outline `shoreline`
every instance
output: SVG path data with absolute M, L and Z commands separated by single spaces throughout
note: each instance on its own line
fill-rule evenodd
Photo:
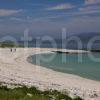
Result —
M 0 48 L 0 80 L 1 82 L 5 82 L 9 84 L 11 83 L 14 84 L 20 84 L 30 86 L 35 86 L 42 90 L 47 89 L 51 89 L 64 90 L 68 91 L 72 96 L 77 95 L 85 99 L 86 100 L 99 100 L 100 98 L 100 82 L 98 81 L 88 79 L 84 78 L 81 77 L 76 75 L 70 74 L 54 71 L 54 70 L 39 66 L 31 64 L 32 63 L 27 62 L 27 57 L 28 57 L 35 54 L 41 53 L 52 52 L 50 51 L 55 50 L 57 49 L 45 48 L 25 48 L 27 49 L 21 48 L 17 48 L 17 51 L 12 53 L 11 53 L 9 49 L 6 49 Z M 98 95 L 96 98 L 94 94 L 96 94 Z

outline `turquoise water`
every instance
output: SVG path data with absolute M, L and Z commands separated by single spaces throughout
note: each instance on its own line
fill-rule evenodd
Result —
M 29 62 L 37 65 L 41 65 L 41 66 L 45 67 L 58 71 L 71 74 L 74 74 L 82 77 L 91 79 L 100 81 L 100 60 L 97 62 L 91 59 L 88 55 L 89 54 L 82 54 L 82 62 L 78 62 L 78 55 L 76 54 L 63 54 L 64 55 L 62 56 L 62 54 L 59 54 L 57 53 L 55 57 L 52 60 L 48 61 L 51 56 L 54 56 L 55 53 L 50 53 L 48 54 L 40 54 L 34 55 L 28 58 L 28 60 Z M 94 54 L 95 58 L 100 58 L 100 54 L 98 53 L 96 53 Z M 45 62 L 43 58 L 47 59 L 46 60 Z M 62 61 L 62 57 L 64 59 L 64 61 Z M 66 59 L 64 58 L 63 57 L 66 57 Z

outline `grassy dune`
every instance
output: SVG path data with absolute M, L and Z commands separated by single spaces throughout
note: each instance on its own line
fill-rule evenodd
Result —
M 10 48 L 17 47 L 15 48 L 23 47 L 24 47 L 24 46 L 20 44 L 20 46 L 18 43 L 18 45 L 8 41 L 9 42 L 3 42 L 1 43 L 0 41 L 0 48 Z
M 73 99 L 66 94 L 63 94 L 55 90 L 53 92 L 52 90 L 46 91 L 43 92 L 39 90 L 34 87 L 28 88 L 25 86 L 12 89 L 8 88 L 4 86 L 0 87 L 0 100 L 83 100 L 81 98 L 77 97 L 73 98 Z

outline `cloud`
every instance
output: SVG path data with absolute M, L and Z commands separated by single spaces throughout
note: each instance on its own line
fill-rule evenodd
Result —
M 96 14 L 100 13 L 100 10 L 87 10 L 85 11 L 81 10 L 78 12 L 70 13 L 66 13 L 66 16 L 73 16 L 71 17 L 80 16 L 87 16 L 91 14 Z M 91 17 L 92 17 L 92 16 L 91 15 Z
M 6 9 L 0 9 L 0 16 L 9 16 L 17 13 L 22 11 L 23 10 L 18 10 Z
M 89 14 L 100 13 L 100 6 L 89 6 L 87 7 L 79 8 L 79 12 L 77 13 L 84 14 Z
M 76 15 L 82 15 L 91 14 L 100 13 L 100 10 L 92 10 L 88 11 L 84 11 L 76 13 Z
M 100 10 L 100 6 L 89 6 L 87 7 L 79 8 L 80 11 L 87 11 L 96 10 Z
M 56 16 L 52 17 L 49 17 L 47 18 L 52 20 L 53 19 L 59 19 L 57 20 L 64 19 L 68 19 L 65 17 L 77 17 L 82 16 L 80 17 L 84 16 L 82 17 L 87 16 L 92 14 L 96 14 L 100 13 L 100 10 L 91 10 L 87 11 L 89 10 L 85 11 L 81 11 L 81 10 L 77 12 L 63 13 L 61 15 L 54 17 Z M 88 16 L 91 18 L 93 16 Z
M 95 4 L 100 3 L 100 0 L 85 0 L 85 4 Z
M 61 5 L 57 5 L 52 7 L 47 8 L 47 10 L 59 10 L 70 9 L 76 6 L 72 5 L 73 4 L 59 4 Z
M 56 14 L 52 14 L 49 16 L 42 17 L 38 18 L 36 18 L 32 21 L 38 22 L 43 21 L 41 22 L 45 21 L 46 23 L 46 21 L 51 22 L 56 22 L 59 21 L 57 22 L 61 21 L 59 22 L 63 21 L 62 22 L 67 20 L 67 18 L 73 17 L 72 20 L 75 16 L 76 17 L 80 18 L 78 17 L 84 17 L 85 15 L 85 17 L 89 16 L 89 18 L 93 17 L 95 17 L 91 15 L 93 15 L 98 16 L 95 14 L 99 14 L 100 12 L 100 7 L 99 6 L 95 8 L 91 7 L 93 6 L 90 7 L 91 6 L 87 7 L 80 8 L 76 11 L 74 12 L 65 12 L 61 14 L 58 14 L 54 15 Z

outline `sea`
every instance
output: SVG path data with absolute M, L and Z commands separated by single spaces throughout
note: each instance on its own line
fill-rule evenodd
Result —
M 54 53 L 45 53 L 43 54 L 37 54 L 29 57 L 28 60 L 30 63 L 44 67 L 57 71 L 61 72 L 66 73 L 72 74 L 80 76 L 84 78 L 92 79 L 93 80 L 100 81 L 100 53 L 94 53 L 90 55 L 91 54 L 68 54 L 64 53 L 66 54 Z

